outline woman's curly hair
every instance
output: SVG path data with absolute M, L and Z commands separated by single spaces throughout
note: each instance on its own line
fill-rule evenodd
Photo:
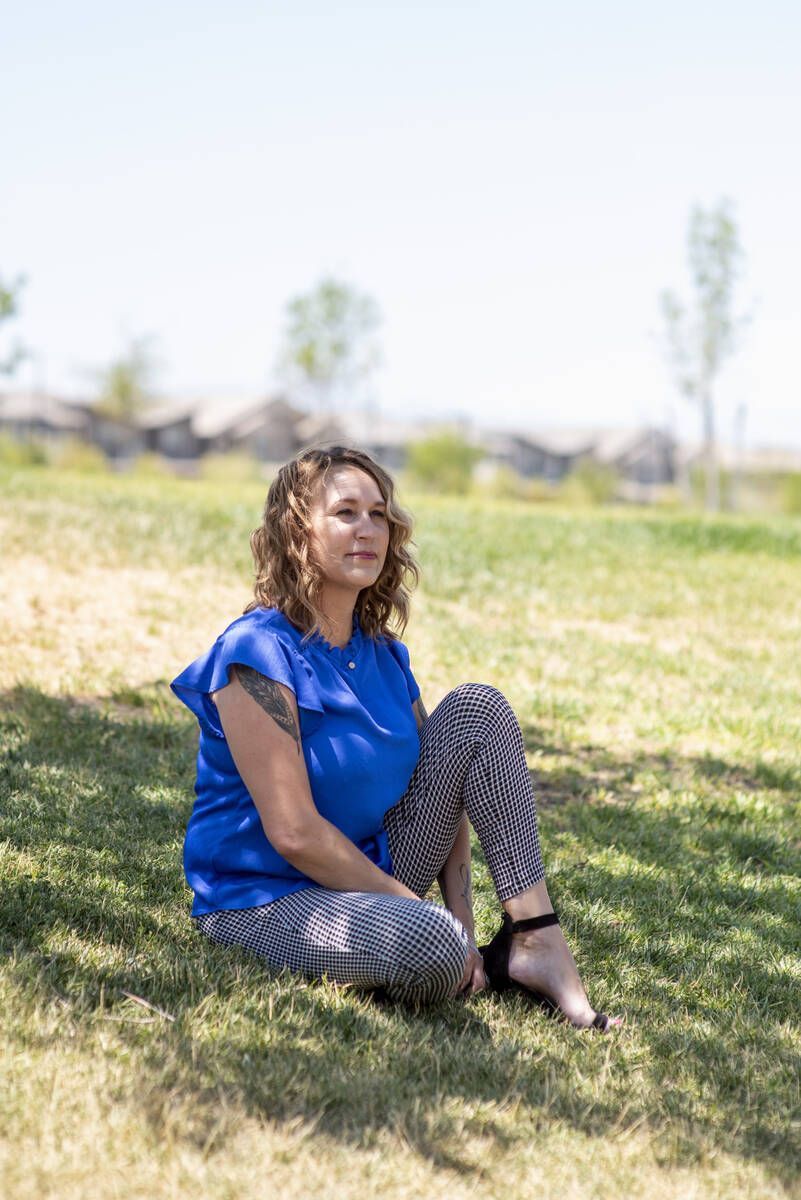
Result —
M 324 579 L 310 551 L 310 510 L 316 487 L 333 468 L 344 466 L 358 468 L 373 477 L 384 499 L 389 530 L 389 544 L 383 568 L 376 582 L 359 593 L 355 609 L 363 633 L 371 637 L 397 637 L 408 621 L 411 587 L 418 581 L 419 570 L 409 548 L 412 531 L 412 520 L 396 503 L 392 478 L 365 451 L 338 446 L 306 449 L 280 469 L 267 494 L 262 524 L 252 533 L 250 541 L 255 567 L 254 599 L 245 611 L 261 607 L 275 607 L 308 636 L 321 627 L 324 617 L 320 608 Z

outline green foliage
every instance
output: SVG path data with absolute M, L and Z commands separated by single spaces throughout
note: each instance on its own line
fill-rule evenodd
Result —
M 716 207 L 708 210 L 696 205 L 690 215 L 687 239 L 688 259 L 694 296 L 693 306 L 687 307 L 672 290 L 662 291 L 660 302 L 665 326 L 667 354 L 678 386 L 685 396 L 698 405 L 701 412 L 707 459 L 706 506 L 713 511 L 719 504 L 719 483 L 715 458 L 716 424 L 713 388 L 715 380 L 725 360 L 735 350 L 739 333 L 747 318 L 733 314 L 734 290 L 743 254 L 735 221 L 728 201 L 722 199 Z
M 59 448 L 53 453 L 53 461 L 56 466 L 64 470 L 81 474 L 106 474 L 109 470 L 108 460 L 102 450 L 95 445 L 75 438 L 70 438 Z
M 801 514 L 801 472 L 787 474 L 782 481 L 781 492 L 782 506 L 785 512 L 792 514 Z
M 501 466 L 486 480 L 482 483 L 481 490 L 483 494 L 498 500 L 509 500 L 522 499 L 523 493 L 523 481 L 520 475 L 509 466 Z
M 589 458 L 582 459 L 566 478 L 558 485 L 558 498 L 567 504 L 607 504 L 614 501 L 620 478 L 614 468 L 602 465 Z
M 173 472 L 164 456 L 154 452 L 143 452 L 134 459 L 130 467 L 130 473 L 135 476 L 145 478 L 161 478 L 167 476 L 171 476 Z
M 263 465 L 252 455 L 239 451 L 229 451 L 225 453 L 204 455 L 199 462 L 200 477 L 205 480 L 219 483 L 234 484 L 260 480 L 263 476 Z
M 530 503 L 549 503 L 557 499 L 558 494 L 556 489 L 550 481 L 542 478 L 531 478 L 523 481 L 521 498 Z
M 38 439 L 29 438 L 24 440 L 20 440 L 5 432 L 0 432 L 0 464 L 7 466 L 34 466 L 45 465 L 48 460 L 46 449 Z
M 131 419 L 143 412 L 152 400 L 152 387 L 156 364 L 150 335 L 130 339 L 128 346 L 98 375 L 99 395 L 95 410 L 105 415 L 123 419 Z
M 523 501 L 527 499 L 527 482 L 515 471 L 511 467 L 503 465 L 478 479 L 474 479 L 473 492 L 490 500 L 509 501 Z
M 5 282 L 0 277 L 0 324 L 14 318 L 18 314 L 19 296 L 25 281 L 21 276 L 13 281 Z M 25 357 L 26 352 L 20 343 L 16 342 L 6 351 L 4 356 L 0 357 L 0 374 L 12 375 L 20 361 Z
M 551 503 L 560 498 L 558 487 L 543 478 L 525 478 L 510 467 L 504 465 L 486 476 L 482 474 L 475 480 L 470 490 L 472 494 L 483 497 L 490 501 L 515 501 L 525 504 Z
M 308 293 L 295 296 L 286 306 L 287 321 L 281 362 L 291 379 L 298 380 L 320 405 L 330 404 L 335 391 L 363 383 L 378 363 L 380 356 L 374 335 L 382 320 L 376 300 L 347 283 L 329 277 L 323 279 Z
M 732 310 L 734 289 L 743 255 L 736 224 L 728 201 L 724 200 L 708 211 L 697 205 L 691 211 L 687 239 L 688 258 L 694 292 L 694 308 L 691 312 L 673 291 L 664 291 L 660 297 L 669 347 L 678 385 L 687 396 L 700 403 L 727 356 L 735 350 L 737 334 L 744 318 L 735 318 Z
M 408 448 L 406 470 L 411 483 L 426 490 L 455 494 L 467 494 L 472 484 L 474 467 L 481 457 L 481 451 L 455 432 L 444 431 L 411 444 Z

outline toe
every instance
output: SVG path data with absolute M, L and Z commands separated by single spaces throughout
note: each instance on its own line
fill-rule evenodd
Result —
M 601 1032 L 606 1033 L 612 1029 L 622 1025 L 624 1020 L 620 1017 L 610 1017 L 606 1014 L 601 1012 L 597 1012 L 592 1022 L 592 1027 L 600 1030 Z

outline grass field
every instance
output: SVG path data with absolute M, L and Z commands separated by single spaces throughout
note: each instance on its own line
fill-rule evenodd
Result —
M 801 685 L 801 521 L 696 518 L 636 511 L 570 511 L 412 498 L 424 575 L 407 638 L 428 709 L 455 683 L 472 677 L 500 685 L 519 713 L 536 788 L 551 891 L 595 1003 L 627 1018 L 618 1035 L 602 1038 L 565 1029 L 512 1001 L 487 995 L 419 1016 L 352 993 L 282 975 L 200 942 L 190 925 L 179 851 L 191 803 L 196 732 L 166 685 L 243 608 L 249 593 L 248 534 L 260 515 L 261 487 L 85 477 L 31 470 L 2 474 L 0 621 L 0 952 L 0 1194 L 7 1198 L 208 1197 L 607 1197 L 801 1197 Z M 490 935 L 498 917 L 481 860 L 476 869 L 479 936 Z

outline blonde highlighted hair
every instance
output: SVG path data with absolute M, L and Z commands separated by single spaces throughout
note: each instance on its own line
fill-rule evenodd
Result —
M 385 501 L 390 543 L 382 570 L 375 583 L 359 593 L 355 609 L 363 633 L 371 637 L 395 637 L 403 631 L 408 620 L 411 588 L 418 580 L 418 567 L 409 549 L 413 522 L 395 501 L 394 484 L 389 474 L 364 451 L 340 446 L 306 449 L 280 469 L 267 494 L 262 524 L 251 535 L 250 543 L 255 565 L 254 599 L 245 611 L 274 606 L 307 635 L 322 627 L 325 618 L 320 608 L 324 579 L 310 551 L 310 510 L 316 488 L 333 468 L 345 466 L 362 470 L 374 479 Z

